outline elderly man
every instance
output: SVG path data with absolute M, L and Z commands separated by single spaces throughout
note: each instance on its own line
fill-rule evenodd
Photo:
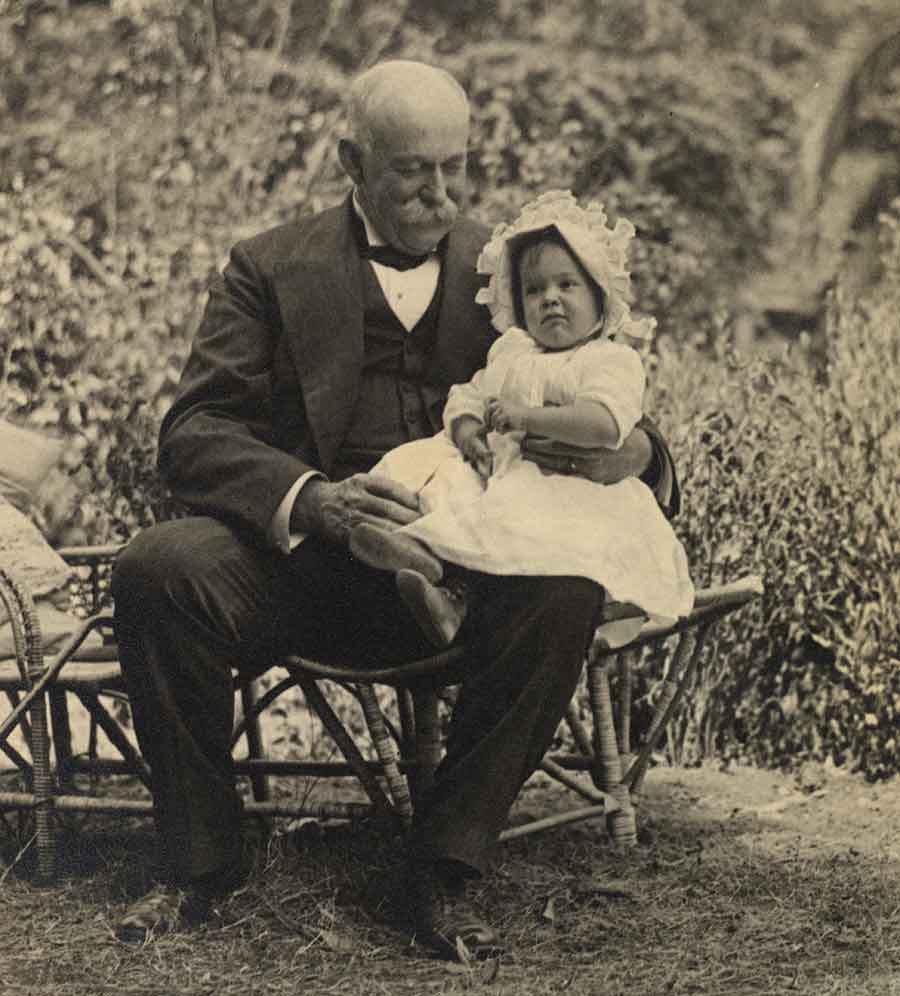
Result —
M 119 936 L 129 941 L 207 914 L 211 900 L 241 881 L 240 806 L 229 750 L 233 697 L 231 669 L 260 671 L 290 652 L 324 660 L 397 662 L 429 653 L 423 637 L 397 597 L 393 577 L 352 558 L 347 535 L 361 521 L 390 527 L 418 516 L 417 496 L 367 472 L 389 447 L 436 431 L 448 389 L 481 367 L 492 339 L 488 316 L 476 302 L 475 260 L 489 233 L 460 214 L 465 198 L 469 110 L 465 92 L 447 73 L 426 65 L 396 60 L 378 65 L 357 79 L 350 94 L 350 135 L 339 143 L 340 161 L 355 188 L 344 204 L 236 245 L 223 275 L 215 281 L 174 403 L 161 428 L 160 468 L 173 493 L 197 514 L 153 527 L 135 539 L 119 560 L 114 578 L 117 630 L 139 743 L 152 768 L 155 817 L 167 878 L 120 921 Z M 575 687 L 603 596 L 598 586 L 576 578 L 487 578 L 460 634 L 471 650 L 470 670 L 452 719 L 446 758 L 416 818 L 408 856 L 409 891 L 416 937 L 451 957 L 458 937 L 474 952 L 498 946 L 495 932 L 464 906 L 464 880 L 482 874 L 513 800 L 545 752 Z M 569 469 L 600 481 L 643 473 L 653 486 L 672 477 L 666 449 L 651 428 L 635 430 L 620 451 L 583 454 Z M 535 460 L 559 464 L 560 455 L 537 450 Z

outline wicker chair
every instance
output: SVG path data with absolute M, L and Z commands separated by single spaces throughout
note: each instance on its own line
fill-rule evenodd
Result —
M 248 778 L 253 792 L 246 809 L 271 816 L 352 817 L 375 813 L 402 831 L 411 824 L 415 800 L 433 777 L 441 755 L 441 699 L 451 699 L 465 647 L 456 648 L 401 666 L 364 670 L 340 668 L 291 656 L 283 662 L 287 676 L 260 694 L 254 682 L 238 683 L 242 711 L 233 733 L 233 745 L 244 739 L 248 756 L 236 761 L 236 774 Z M 79 571 L 86 619 L 52 656 L 44 657 L 38 619 L 30 593 L 10 574 L 0 569 L 0 595 L 12 622 L 17 659 L 0 662 L 0 686 L 13 708 L 0 724 L 0 748 L 24 777 L 24 791 L 0 791 L 0 810 L 34 811 L 39 880 L 53 879 L 56 850 L 56 814 L 79 812 L 150 814 L 153 808 L 148 794 L 144 800 L 75 790 L 75 774 L 88 771 L 93 787 L 103 774 L 130 773 L 149 787 L 149 773 L 110 704 L 125 695 L 112 629 L 106 584 L 118 547 L 92 547 L 58 551 Z M 691 678 L 711 630 L 718 620 L 748 604 L 763 592 L 760 580 L 749 576 L 730 585 L 699 591 L 693 614 L 672 627 L 646 625 L 626 647 L 609 649 L 600 629 L 587 655 L 586 674 L 590 720 L 584 724 L 573 701 L 565 717 L 577 752 L 547 755 L 541 770 L 582 797 L 580 807 L 503 831 L 504 840 L 577 820 L 605 815 L 613 842 L 624 846 L 636 842 L 636 807 L 646 769 Z M 282 693 L 297 686 L 340 750 L 344 761 L 274 760 L 264 754 L 258 718 Z M 279 800 L 270 795 L 269 776 L 355 776 L 368 796 L 369 803 Z M 633 674 L 642 657 L 659 671 L 654 718 L 637 752 L 632 752 L 630 727 Z M 350 689 L 359 702 L 375 755 L 366 757 L 322 690 L 331 681 Z M 76 697 L 92 717 L 87 752 L 72 752 L 67 695 Z M 386 714 L 375 686 L 388 686 L 396 690 L 396 724 Z M 120 756 L 116 760 L 97 756 L 97 730 L 102 729 Z M 18 727 L 30 749 L 30 762 L 9 740 Z M 89 645 L 92 632 L 102 634 L 102 645 Z

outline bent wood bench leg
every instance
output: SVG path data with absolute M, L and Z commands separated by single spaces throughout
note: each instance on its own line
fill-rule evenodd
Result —
M 401 820 L 378 782 L 377 778 L 340 720 L 334 712 L 318 685 L 315 679 L 297 673 L 295 680 L 303 692 L 308 705 L 315 712 L 353 770 L 372 802 L 379 815 L 392 822 L 397 823 Z
M 628 788 L 623 781 L 622 763 L 619 752 L 608 677 L 609 657 L 592 657 L 588 663 L 588 692 L 594 719 L 594 760 L 593 775 L 599 789 L 612 797 L 617 805 L 608 818 L 608 829 L 614 843 L 620 846 L 631 846 L 637 842 L 636 819 Z
M 23 738 L 30 751 L 31 739 L 31 729 L 27 712 L 21 712 L 18 723 L 6 721 L 4 722 L 3 731 L 0 735 L 0 748 L 11 758 L 15 757 L 21 759 L 21 755 L 5 741 L 7 734 L 18 724 Z M 21 698 L 15 690 L 6 690 L 6 696 L 13 709 L 13 716 L 17 710 L 21 710 Z M 30 785 L 32 767 L 29 762 L 18 763 L 14 761 L 27 775 L 28 784 Z
M 294 675 L 288 675 L 267 689 L 261 696 L 257 697 L 254 691 L 251 695 L 252 701 L 245 700 L 242 695 L 243 714 L 236 724 L 233 730 L 230 745 L 233 749 L 242 736 L 246 736 L 247 730 L 251 723 L 259 721 L 259 717 L 266 708 L 288 689 L 297 686 L 297 681 Z
M 262 742 L 262 736 L 259 719 L 259 712 L 254 709 L 256 698 L 254 681 L 245 681 L 240 688 L 241 703 L 244 720 L 244 735 L 247 743 L 248 757 L 254 759 L 261 759 L 263 755 Z M 250 776 L 253 797 L 258 803 L 270 800 L 270 791 L 267 777 L 263 772 L 255 771 Z
M 35 818 L 37 853 L 37 877 L 44 883 L 52 879 L 55 866 L 56 837 L 53 815 L 54 786 L 50 763 L 50 739 L 46 696 L 42 693 L 35 696 L 28 707 L 31 731 L 30 746 L 32 757 L 32 788 L 30 794 L 35 803 Z M 44 666 L 40 627 L 30 594 L 6 572 L 0 569 L 0 599 L 4 603 L 11 626 L 18 665 L 25 685 L 32 688 L 44 672 Z
M 22 773 L 28 786 L 32 786 L 33 772 L 31 763 L 24 758 L 19 752 L 4 740 L 0 740 L 0 749 L 20 772 Z M 10 701 L 15 702 L 15 697 L 10 696 Z M 30 739 L 26 739 L 26 743 L 30 743 Z
M 618 748 L 622 770 L 627 772 L 631 763 L 631 718 L 634 668 L 640 655 L 640 650 L 626 650 L 617 655 L 618 703 L 616 730 L 617 736 Z
M 704 647 L 711 623 L 700 624 L 695 632 L 688 630 L 681 634 L 669 671 L 663 683 L 662 691 L 645 741 L 625 777 L 625 782 L 635 795 L 639 795 L 650 759 L 682 698 L 694 672 Z
M 581 755 L 587 759 L 593 759 L 594 752 L 591 738 L 582 722 L 578 716 L 574 702 L 570 702 L 565 714 L 565 719 L 571 733 L 574 741 Z
M 415 719 L 415 754 L 414 795 L 417 805 L 434 783 L 435 773 L 441 758 L 441 737 L 438 696 L 433 689 L 418 686 L 411 689 Z
M 373 686 L 360 684 L 357 688 L 357 693 L 375 750 L 382 765 L 396 813 L 399 817 L 404 829 L 408 830 L 412 823 L 413 808 L 408 780 L 401 772 L 399 766 L 400 756 L 395 742 L 388 730 Z
M 415 723 L 414 704 L 412 695 L 408 688 L 399 688 L 395 691 L 402 738 L 401 747 L 401 753 L 405 758 L 415 758 Z
M 57 769 L 57 780 L 61 791 L 68 791 L 73 788 L 71 762 L 73 756 L 71 730 L 65 692 L 52 686 L 48 691 L 48 699 L 50 714 L 50 727 L 52 731 L 52 739 Z
M 138 777 L 147 789 L 151 790 L 150 774 L 149 767 L 122 731 L 119 725 L 100 701 L 98 693 L 76 689 L 75 695 L 91 716 L 92 724 L 92 736 L 97 727 L 103 730 L 110 742 L 118 751 L 130 771 Z M 90 752 L 95 766 L 97 762 L 95 745 L 92 745 Z

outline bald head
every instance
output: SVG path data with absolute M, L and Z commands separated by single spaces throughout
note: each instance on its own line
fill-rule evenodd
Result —
M 466 194 L 466 162 L 469 122 L 469 103 L 461 86 L 446 71 L 417 62 L 397 60 L 378 64 L 353 81 L 349 97 L 349 135 L 339 143 L 339 157 L 344 170 L 353 181 L 366 216 L 385 242 L 409 253 L 429 252 L 451 228 Z
M 467 95 L 455 78 L 443 69 L 410 60 L 391 60 L 376 65 L 358 76 L 350 86 L 348 105 L 348 126 L 351 139 L 366 151 L 371 151 L 396 127 L 414 125 L 421 118 L 439 116 L 468 123 L 469 107 Z

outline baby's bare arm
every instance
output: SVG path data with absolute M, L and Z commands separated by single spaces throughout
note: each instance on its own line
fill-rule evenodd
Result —
M 619 442 L 619 427 L 609 408 L 600 402 L 584 401 L 569 405 L 536 407 L 512 404 L 497 398 L 489 398 L 486 404 L 487 425 L 498 432 L 524 430 L 530 435 L 541 436 L 579 447 L 600 447 L 615 448 Z

